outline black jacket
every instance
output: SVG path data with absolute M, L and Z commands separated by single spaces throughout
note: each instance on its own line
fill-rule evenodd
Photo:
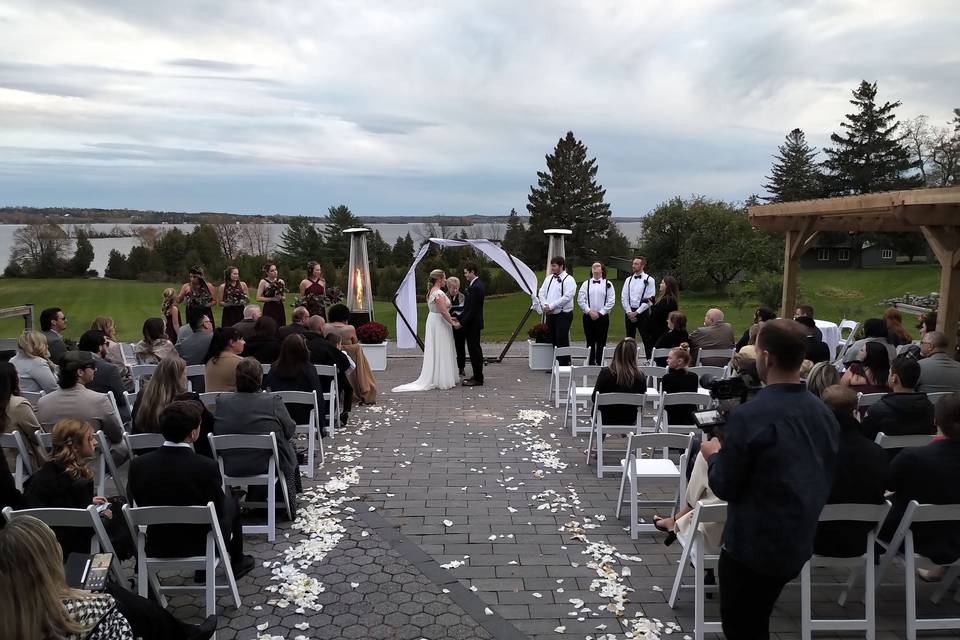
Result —
M 693 392 L 699 391 L 699 378 L 697 374 L 686 369 L 668 369 L 666 373 L 661 379 L 661 391 L 666 393 Z M 693 412 L 697 409 L 696 405 L 677 405 L 665 407 L 669 425 L 690 425 L 694 424 Z
M 670 313 L 678 310 L 678 305 L 676 299 L 671 297 L 663 297 L 654 304 L 651 308 L 651 313 L 648 328 L 649 333 L 655 343 L 662 336 L 668 333 L 667 319 Z
M 814 364 L 831 360 L 830 348 L 827 344 L 813 336 L 807 337 L 807 344 L 805 358 L 812 361 Z
M 675 329 L 666 332 L 659 336 L 654 345 L 654 348 L 673 348 L 678 347 L 685 342 L 689 342 L 689 335 L 686 329 Z M 655 359 L 655 364 L 662 367 L 666 365 L 666 357 Z
M 309 331 L 309 329 L 301 324 L 296 323 L 293 323 L 280 327 L 277 332 L 277 340 L 281 343 L 288 335 L 297 334 L 303 335 Z
M 883 449 L 860 434 L 857 420 L 850 416 L 838 419 L 842 425 L 835 474 L 827 504 L 883 504 L 888 471 L 888 457 Z M 854 557 L 864 553 L 867 534 L 874 525 L 867 523 L 836 522 L 819 524 L 814 544 L 814 552 L 819 555 L 834 557 Z
M 464 292 L 466 299 L 459 320 L 465 330 L 479 331 L 484 328 L 483 313 L 483 308 L 485 297 L 485 289 L 481 280 L 478 277 L 468 284 Z
M 241 355 L 244 357 L 253 357 L 258 360 L 261 364 L 271 364 L 278 358 L 280 349 L 280 342 L 276 337 L 270 336 L 254 336 L 245 341 L 245 346 Z
M 48 461 L 43 467 L 26 481 L 24 488 L 24 500 L 28 508 L 85 508 L 92 503 L 94 495 L 94 484 L 92 479 L 72 478 L 67 474 L 64 468 L 54 461 Z M 65 557 L 74 552 L 86 554 L 90 552 L 90 530 L 69 527 L 58 527 L 54 529 Z
M 960 476 L 960 440 L 942 439 L 921 447 L 903 449 L 890 464 L 888 489 L 894 491 L 891 511 L 881 531 L 880 539 L 889 540 L 895 531 L 910 500 L 916 500 L 922 504 L 960 504 L 960 485 L 957 481 Z M 960 522 L 947 523 L 920 523 L 912 526 L 916 551 L 938 564 L 949 564 L 960 558 Z
M 121 421 L 130 421 L 130 409 L 124 395 L 125 388 L 119 367 L 98 356 L 95 358 L 96 364 L 95 377 L 91 383 L 85 386 L 89 389 L 102 393 L 112 393 L 117 404 Z
M 892 393 L 885 396 L 878 402 L 870 406 L 861 426 L 861 433 L 873 441 L 879 432 L 891 435 L 936 434 L 934 422 L 934 407 L 924 393 Z
M 204 505 L 209 501 L 214 502 L 219 520 L 223 517 L 224 496 L 218 464 L 209 458 L 197 454 L 188 448 L 164 446 L 153 452 L 134 458 L 130 463 L 128 485 L 128 499 L 137 506 L 175 506 Z M 148 528 L 146 548 L 148 554 L 160 557 L 201 555 L 205 553 L 205 537 L 209 527 L 202 525 L 155 525 Z
M 306 392 L 317 391 L 319 396 L 318 401 L 322 407 L 322 397 L 323 389 L 320 380 L 312 363 L 306 363 L 295 376 L 287 377 L 281 377 L 273 367 L 264 380 L 264 384 L 270 391 L 302 391 Z M 291 418 L 298 424 L 308 423 L 310 410 L 306 405 L 286 405 Z
M 618 385 L 615 375 L 609 368 L 604 367 L 598 375 L 592 396 L 594 400 L 599 393 L 626 393 L 643 394 L 646 390 L 645 377 L 641 374 L 636 378 L 632 387 L 628 388 Z M 633 425 L 636 421 L 638 407 L 629 405 L 612 405 L 599 407 L 604 425 Z

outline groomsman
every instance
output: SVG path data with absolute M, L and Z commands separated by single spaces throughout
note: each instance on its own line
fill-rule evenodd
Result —
M 569 333 L 572 321 L 576 284 L 573 277 L 566 273 L 564 257 L 556 256 L 551 259 L 550 266 L 550 273 L 545 280 L 538 293 L 538 299 L 542 310 L 546 317 L 546 323 L 550 329 L 551 343 L 556 347 L 564 347 L 569 346 Z M 562 366 L 570 366 L 570 360 L 568 356 L 558 358 L 557 362 Z
M 647 358 L 650 357 L 652 342 L 649 329 L 650 315 L 650 310 L 656 294 L 656 284 L 654 278 L 645 273 L 646 260 L 641 256 L 633 259 L 632 264 L 633 275 L 627 277 L 621 293 L 621 301 L 625 314 L 626 336 L 636 339 L 638 332 L 643 343 Z
M 594 262 L 591 269 L 592 277 L 583 282 L 579 290 L 577 301 L 583 313 L 583 323 L 587 346 L 590 350 L 589 365 L 600 365 L 609 329 L 609 315 L 615 304 L 616 295 L 613 284 L 607 280 L 605 267 L 599 262 Z

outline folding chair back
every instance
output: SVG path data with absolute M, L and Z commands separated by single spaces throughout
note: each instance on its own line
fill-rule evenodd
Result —
M 236 392 L 205 392 L 199 394 L 200 400 L 206 409 L 212 413 L 215 412 L 217 400 L 222 396 L 231 394 Z
M 565 347 L 556 347 L 554 350 L 554 361 L 560 357 L 570 357 L 572 361 L 575 359 L 583 359 L 583 363 L 585 363 L 589 357 L 589 348 L 578 346 L 569 346 Z
M 321 464 L 325 464 L 325 452 L 320 432 L 319 405 L 317 391 L 306 392 L 302 391 L 278 391 L 271 394 L 281 398 L 285 405 L 296 405 L 309 407 L 308 422 L 296 425 L 296 434 L 307 434 L 308 452 L 307 465 L 300 465 L 300 470 L 310 478 L 314 478 L 315 443 L 319 441 Z
M 0 434 L 0 449 L 9 449 L 15 451 L 16 457 L 15 468 L 11 473 L 14 479 L 15 487 L 22 492 L 25 479 L 34 472 L 29 455 L 22 437 L 21 433 L 17 431 Z M 4 455 L 1 451 L 0 455 Z
M 335 436 L 336 423 L 340 412 L 339 410 L 340 404 L 339 394 L 338 371 L 337 367 L 333 365 L 314 365 L 319 378 L 328 378 L 330 381 L 330 390 L 322 395 L 327 412 L 326 417 L 329 437 L 333 440 Z M 318 417 L 318 424 L 323 423 Z
M 616 348 L 615 346 L 604 346 L 601 359 L 601 364 L 604 366 L 608 365 L 613 355 Z
M 837 352 L 834 359 L 835 362 L 841 360 L 849 348 L 855 341 L 855 335 L 860 326 L 860 322 L 844 319 L 838 325 L 838 334 L 839 338 Z
M 251 486 L 265 486 L 267 493 L 267 525 L 243 525 L 243 533 L 267 533 L 268 541 L 274 542 L 276 533 L 276 499 L 275 490 L 279 473 L 279 457 L 276 442 L 276 434 L 272 432 L 264 435 L 240 434 L 216 435 L 208 434 L 212 453 L 220 468 L 224 492 L 226 492 L 228 486 L 242 487 Z M 231 476 L 225 472 L 223 453 L 237 450 L 267 450 L 270 456 L 264 473 L 247 476 Z M 286 481 L 281 477 L 281 485 L 288 516 L 293 517 Z M 246 500 L 248 506 L 255 504 Z
M 608 465 L 604 463 L 604 436 L 610 433 L 621 433 L 640 432 L 642 424 L 642 413 L 646 400 L 645 394 L 622 393 L 601 393 L 595 397 L 591 421 L 591 430 L 587 450 L 587 464 L 589 464 L 595 442 L 596 448 L 598 478 L 602 478 L 604 473 L 609 472 L 615 473 L 622 471 L 622 465 Z M 601 407 L 605 406 L 633 406 L 637 408 L 637 416 L 634 424 L 616 425 L 603 423 Z
M 659 391 L 661 379 L 667 372 L 667 368 L 654 365 L 643 365 L 639 367 L 640 371 L 646 376 L 646 384 L 649 390 L 652 388 Z
M 158 433 L 152 433 L 130 434 L 125 433 L 123 437 L 124 442 L 131 456 L 131 459 L 157 449 L 162 446 L 165 439 L 163 435 Z
M 928 399 L 932 405 L 936 405 L 940 398 L 947 396 L 952 395 L 953 392 L 932 392 L 926 394 Z
M 661 393 L 656 423 L 658 431 L 663 432 L 678 431 L 682 433 L 688 431 L 692 427 L 696 429 L 696 425 L 670 425 L 667 407 L 683 405 L 692 405 L 698 410 L 706 410 L 712 406 L 713 400 L 708 394 L 696 392 Z
M 885 449 L 900 449 L 904 448 L 925 446 L 931 442 L 935 436 L 926 434 L 914 435 L 889 436 L 882 432 L 879 432 L 874 440 L 876 444 Z
M 261 363 L 262 371 L 263 376 L 265 376 L 270 373 L 270 372 L 272 365 L 270 364 L 265 363 Z
M 725 364 L 722 366 L 727 366 L 732 360 L 736 350 L 732 348 L 726 349 L 699 349 L 698 352 L 696 365 L 700 366 L 704 359 L 725 359 Z
M 589 351 L 588 347 L 572 346 L 565 347 L 555 347 L 551 372 L 550 385 L 548 389 L 548 400 L 553 399 L 555 407 L 559 409 L 561 402 L 561 391 L 566 389 L 568 385 L 561 381 L 561 377 L 569 375 L 570 368 L 573 364 L 586 365 L 589 359 Z M 562 357 L 569 357 L 571 360 L 571 365 L 559 365 L 557 360 Z
M 141 390 L 148 379 L 153 376 L 158 365 L 154 364 L 142 364 L 140 365 L 134 365 L 130 367 L 133 380 L 135 393 L 137 393 Z
M 148 582 L 153 582 L 160 597 L 166 591 L 205 590 L 206 616 L 214 615 L 216 611 L 216 589 L 229 588 L 236 608 L 240 608 L 240 598 L 230 562 L 229 553 L 222 535 L 214 504 L 209 502 L 202 506 L 163 506 L 133 507 L 128 504 L 123 505 L 123 514 L 137 547 L 137 561 L 136 568 L 139 596 L 147 597 Z M 157 524 L 170 525 L 207 525 L 210 529 L 206 537 L 206 551 L 204 555 L 172 558 L 149 557 L 146 553 L 146 527 Z M 193 585 L 163 586 L 156 580 L 151 580 L 153 571 L 164 570 L 205 570 L 205 585 Z M 216 586 L 216 568 L 222 564 L 228 585 L 220 587 Z
M 883 393 L 872 393 L 870 394 L 858 393 L 858 410 L 862 410 L 867 408 L 880 401 L 887 394 Z
M 653 524 L 639 522 L 639 509 L 670 508 L 672 513 L 676 511 L 679 500 L 684 493 L 687 463 L 695 435 L 690 432 L 686 435 L 664 433 L 628 434 L 627 447 L 621 465 L 622 474 L 615 515 L 619 516 L 626 488 L 629 483 L 630 523 L 631 538 L 637 538 L 641 530 L 654 531 Z M 671 500 L 655 499 L 640 499 L 640 492 L 638 486 L 640 480 L 662 483 L 677 482 L 677 488 Z M 669 449 L 683 450 L 678 464 L 673 463 L 669 456 Z M 650 457 L 643 458 L 644 449 L 652 448 Z M 658 457 L 657 450 L 662 451 Z
M 48 454 L 52 451 L 52 433 L 43 430 L 43 426 L 41 426 L 41 430 L 34 431 L 34 436 L 40 448 Z
M 729 372 L 729 367 L 727 366 L 722 367 L 714 366 L 694 366 L 687 369 L 694 373 L 701 379 L 705 376 L 710 376 L 715 379 L 722 379 L 727 377 Z
M 20 395 L 29 402 L 35 411 L 37 409 L 40 398 L 44 395 L 44 391 L 35 392 L 21 391 Z
M 120 342 L 119 344 L 124 364 L 131 367 L 136 365 L 136 358 L 134 352 L 134 344 L 124 342 Z
M 569 414 L 571 418 L 571 434 L 574 438 L 581 433 L 589 433 L 591 429 L 590 425 L 583 428 L 579 427 L 578 412 L 578 406 L 583 405 L 585 409 L 591 403 L 592 395 L 596 379 L 603 367 L 585 365 L 581 366 L 571 366 L 563 421 L 564 425 Z
M 205 376 L 205 364 L 198 364 L 196 365 L 187 365 L 186 368 L 187 383 L 188 391 L 194 392 L 198 390 L 194 388 L 194 380 L 201 385 L 201 392 L 205 384 L 204 380 Z
M 694 590 L 695 594 L 694 639 L 703 640 L 707 633 L 722 633 L 721 621 L 706 621 L 705 616 L 706 588 L 704 574 L 707 569 L 717 570 L 719 554 L 705 554 L 704 534 L 700 530 L 700 524 L 721 523 L 726 522 L 727 510 L 727 503 L 706 504 L 699 500 L 692 515 L 691 540 L 681 542 L 684 546 L 669 600 L 669 607 L 674 608 L 681 588 L 689 589 L 691 585 L 683 583 L 683 578 L 688 566 L 694 566 Z
M 651 354 L 651 364 L 655 362 L 656 359 L 663 358 L 667 358 L 672 348 L 653 348 Z
M 107 477 L 112 478 L 115 486 L 119 495 L 125 495 L 125 493 L 116 464 L 111 454 L 110 443 L 106 435 L 101 429 L 94 433 L 98 450 L 96 460 L 96 485 L 97 495 L 113 495 L 106 492 L 106 481 Z

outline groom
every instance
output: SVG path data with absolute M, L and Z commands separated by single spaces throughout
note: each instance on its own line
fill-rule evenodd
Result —
M 465 295 L 465 304 L 458 320 L 463 330 L 466 344 L 470 359 L 473 376 L 462 381 L 463 386 L 482 386 L 484 381 L 483 372 L 483 354 L 480 342 L 480 334 L 483 327 L 483 306 L 485 295 L 485 290 L 483 284 L 477 276 L 478 266 L 473 262 L 467 262 L 464 266 L 463 273 L 468 284 L 464 291 Z

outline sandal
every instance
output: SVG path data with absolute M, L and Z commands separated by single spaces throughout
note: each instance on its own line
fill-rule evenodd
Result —
M 670 533 L 672 530 L 661 526 L 660 522 L 668 518 L 658 516 L 654 516 L 653 521 L 653 525 L 656 529 L 665 533 Z

